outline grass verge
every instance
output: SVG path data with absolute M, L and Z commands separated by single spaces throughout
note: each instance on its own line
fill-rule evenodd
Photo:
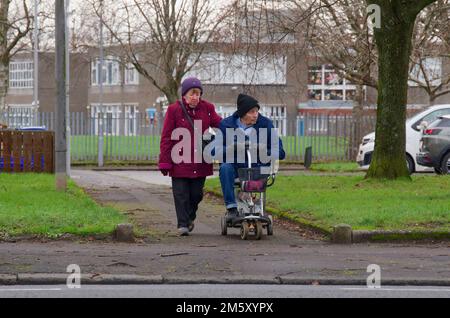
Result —
M 274 187 L 268 189 L 268 206 L 277 211 L 282 211 L 283 216 L 295 221 L 296 219 L 313 226 L 330 232 L 333 226 L 343 223 L 351 225 L 354 230 L 383 230 L 432 231 L 450 233 L 450 200 L 448 200 L 448 189 L 450 189 L 450 178 L 439 176 L 414 176 L 412 181 L 403 180 L 393 181 L 380 181 L 366 180 L 361 176 L 321 176 L 298 175 L 294 176 L 282 176 L 278 177 Z M 207 183 L 207 190 L 220 193 L 220 183 L 218 179 L 210 179 Z
M 45 174 L 0 174 L 0 236 L 38 235 L 53 238 L 65 234 L 70 234 L 82 236 L 111 234 L 117 224 L 126 222 L 126 217 L 113 208 L 99 206 L 71 180 L 68 181 L 68 191 L 64 193 L 55 191 L 55 176 Z

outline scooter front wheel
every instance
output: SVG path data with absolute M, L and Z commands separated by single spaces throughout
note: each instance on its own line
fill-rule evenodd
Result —
M 242 240 L 247 240 L 248 238 L 249 230 L 249 226 L 248 222 L 242 222 L 241 226 L 240 235 Z
M 261 222 L 259 221 L 257 222 L 256 223 L 256 229 L 255 236 L 256 240 L 261 240 L 263 232 L 263 227 Z

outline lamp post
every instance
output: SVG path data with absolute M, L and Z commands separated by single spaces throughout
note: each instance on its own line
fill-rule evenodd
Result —
M 39 107 L 38 92 L 39 70 L 39 58 L 38 60 L 39 54 L 39 23 L 38 19 L 39 9 L 39 4 L 38 0 L 34 0 L 34 30 L 33 34 L 34 58 L 34 71 L 33 76 L 34 74 L 33 91 L 33 107 L 32 109 L 34 113 L 33 116 L 33 125 L 37 127 L 37 114 Z
M 163 111 L 164 105 L 168 103 L 168 100 L 166 96 L 161 96 L 156 99 L 157 109 L 157 117 L 158 131 L 161 135 L 162 129 Z
M 104 62 L 103 39 L 103 0 L 100 0 L 100 33 L 99 41 L 100 55 L 100 69 L 98 73 L 99 74 L 99 100 L 98 123 L 98 166 L 102 168 L 104 164 L 103 151 L 104 140 L 103 133 L 103 82 Z
M 67 130 L 67 151 L 66 156 L 67 174 L 70 178 L 71 174 L 71 139 L 70 116 L 70 57 L 69 44 L 70 34 L 68 22 L 70 5 L 70 0 L 65 0 L 65 10 L 66 32 L 67 41 L 65 54 L 66 56 L 66 114 L 67 126 L 66 124 Z
M 55 71 L 57 92 L 56 101 L 56 124 L 55 160 L 56 180 L 56 189 L 59 191 L 67 191 L 67 174 L 66 155 L 67 151 L 66 118 L 66 47 L 66 32 L 65 5 L 64 0 L 55 0 L 55 18 L 56 30 L 55 34 L 56 52 L 56 64 Z

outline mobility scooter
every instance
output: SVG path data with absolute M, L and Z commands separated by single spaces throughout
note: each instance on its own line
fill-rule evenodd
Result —
M 245 143 L 245 148 L 248 160 L 248 168 L 242 168 L 238 169 L 238 177 L 235 181 L 235 193 L 238 206 L 238 216 L 231 218 L 224 216 L 221 219 L 221 225 L 222 235 L 226 236 L 229 228 L 240 228 L 240 236 L 242 240 L 247 240 L 252 235 L 257 241 L 262 238 L 264 228 L 269 236 L 273 236 L 273 221 L 272 216 L 266 214 L 266 189 L 274 185 L 277 168 L 275 162 L 269 167 L 252 167 L 251 153 L 249 144 Z M 265 168 L 270 171 L 264 171 Z

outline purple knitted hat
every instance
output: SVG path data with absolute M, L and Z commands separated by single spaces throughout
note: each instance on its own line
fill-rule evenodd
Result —
M 202 84 L 200 80 L 194 77 L 190 77 L 190 78 L 185 79 L 182 84 L 182 96 L 185 96 L 188 91 L 193 88 L 197 88 L 201 90 L 201 94 L 203 94 L 203 89 Z

